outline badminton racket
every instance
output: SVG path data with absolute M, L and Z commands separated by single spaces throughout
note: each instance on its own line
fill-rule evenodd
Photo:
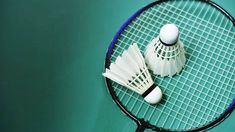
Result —
M 108 90 L 118 107 L 130 118 L 135 121 L 138 127 L 136 131 L 143 131 L 146 129 L 151 129 L 157 131 L 200 131 L 208 129 L 218 124 L 226 118 L 233 110 L 235 106 L 235 21 L 233 17 L 221 7 L 215 3 L 209 0 L 159 0 L 148 5 L 139 10 L 135 13 L 123 24 L 114 37 L 107 51 L 105 62 L 105 68 L 106 68 L 132 44 L 137 43 L 143 55 L 147 45 L 158 35 L 161 27 L 168 23 L 173 23 L 178 26 L 180 33 L 180 38 L 184 45 L 186 56 L 186 63 L 184 68 L 180 74 L 171 78 L 167 77 L 164 78 L 151 74 L 156 84 L 162 89 L 163 95 L 162 101 L 156 105 L 151 105 L 145 102 L 143 98 L 134 92 L 126 88 L 107 78 L 105 78 Z

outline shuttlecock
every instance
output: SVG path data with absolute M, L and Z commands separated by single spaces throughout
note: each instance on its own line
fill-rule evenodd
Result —
M 153 73 L 159 75 L 163 77 L 165 76 L 169 76 L 171 77 L 177 73 L 181 71 L 184 66 L 186 61 L 184 48 L 182 43 L 179 38 L 179 31 L 176 25 L 174 24 L 166 24 L 161 28 L 159 36 L 155 38 L 147 45 L 145 53 L 145 60 L 147 65 L 149 69 L 153 71 Z
M 148 70 L 143 57 L 137 45 L 138 44 L 133 44 L 126 50 L 125 50 L 121 56 L 118 56 L 114 63 L 110 63 L 109 69 L 105 68 L 105 73 L 102 75 L 122 85 L 139 94 L 143 96 L 145 101 L 151 104 L 155 104 L 160 101 L 162 97 L 162 93 L 159 87 L 155 85 Z

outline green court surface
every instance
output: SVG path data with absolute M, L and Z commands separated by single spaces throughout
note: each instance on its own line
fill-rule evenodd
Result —
M 133 132 L 136 128 L 136 124 L 130 119 L 122 113 L 112 100 L 105 85 L 104 79 L 101 74 L 104 68 L 105 53 L 111 40 L 115 33 L 126 19 L 137 10 L 153 1 L 150 0 L 101 0 L 97 1 L 75 0 L 23 0 L 19 1 L 9 0 L 2 0 L 0 3 L 1 9 L 0 18 L 0 29 L 1 27 L 0 41 L 0 132 Z M 214 132 L 219 132 L 223 131 L 230 132 L 234 131 L 235 113 L 234 111 L 227 119 L 220 124 L 209 131 Z M 235 18 L 235 0 L 229 0 L 225 1 L 219 0 L 213 0 L 227 10 Z

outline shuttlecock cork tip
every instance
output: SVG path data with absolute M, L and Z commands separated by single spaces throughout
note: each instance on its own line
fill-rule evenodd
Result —
M 178 41 L 179 31 L 176 25 L 174 24 L 168 24 L 164 25 L 160 30 L 160 32 L 159 36 L 160 40 L 164 45 L 169 46 L 173 45 Z
M 155 104 L 159 102 L 160 102 L 160 101 L 162 98 L 162 91 L 161 90 L 157 85 L 148 95 L 144 97 L 144 100 L 149 103 L 151 104 Z

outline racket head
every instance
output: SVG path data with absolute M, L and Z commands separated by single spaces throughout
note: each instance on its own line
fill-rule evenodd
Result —
M 219 69 L 228 67 L 230 74 L 226 72 L 226 75 L 219 73 L 217 74 L 212 72 L 213 68 L 217 68 L 215 64 L 216 59 L 220 59 L 220 54 L 207 63 L 205 58 L 210 56 L 210 52 L 208 47 L 199 48 L 196 44 L 189 45 L 194 42 L 198 43 L 195 39 L 186 37 L 191 35 L 200 38 L 201 43 L 205 45 L 205 40 L 213 50 L 212 54 L 214 55 L 217 51 L 220 53 L 224 48 L 232 53 L 222 53 L 226 56 L 235 56 L 234 46 L 235 44 L 235 39 L 234 30 L 235 21 L 232 16 L 221 7 L 212 1 L 193 0 L 199 9 L 192 13 L 199 14 L 195 19 L 198 20 L 202 20 L 198 23 L 192 21 L 192 27 L 189 24 L 190 20 L 185 24 L 191 29 L 189 30 L 183 26 L 183 20 L 177 21 L 182 16 L 175 14 L 177 16 L 176 20 L 172 20 L 172 15 L 167 22 L 167 18 L 162 19 L 152 14 L 156 19 L 162 21 L 156 23 L 160 25 L 155 25 L 152 23 L 138 23 L 139 17 L 145 17 L 143 14 L 149 13 L 149 9 L 155 9 L 158 14 L 160 10 L 166 13 L 173 11 L 177 11 L 181 6 L 187 9 L 187 11 L 192 12 L 189 8 L 192 4 L 189 5 L 181 3 L 186 2 L 190 3 L 189 1 L 161 0 L 152 3 L 139 10 L 124 23 L 114 37 L 110 44 L 106 55 L 105 64 L 105 68 L 108 68 L 111 62 L 114 62 L 115 58 L 123 52 L 128 46 L 134 42 L 136 42 L 140 48 L 142 53 L 144 53 L 145 48 L 150 41 L 157 35 L 161 26 L 167 23 L 176 23 L 179 27 L 182 41 L 185 43 L 187 63 L 185 69 L 183 69 L 182 73 L 172 78 L 161 78 L 152 74 L 154 81 L 163 89 L 164 98 L 162 102 L 155 106 L 148 104 L 137 94 L 123 87 L 107 78 L 105 78 L 106 84 L 112 97 L 115 102 L 126 115 L 136 122 L 139 127 L 139 130 L 146 128 L 159 131 L 199 131 L 213 127 L 227 117 L 233 109 L 235 105 L 235 101 L 233 98 L 235 97 L 234 82 L 231 78 L 235 77 L 233 68 L 230 68 L 235 66 L 233 60 L 226 60 L 226 62 L 219 60 L 220 64 Z M 211 82 L 230 89 L 227 91 L 222 89 L 218 89 L 222 92 L 229 94 L 229 100 L 226 101 L 226 106 L 218 112 L 213 113 L 211 109 L 207 109 L 200 105 L 187 99 L 187 98 L 194 99 L 194 94 L 201 94 L 200 96 L 196 96 L 196 101 L 204 101 L 207 107 L 216 107 L 206 101 L 207 97 L 212 101 L 212 97 L 207 95 L 213 94 L 211 95 L 218 97 L 219 95 L 209 89 L 205 89 L 208 91 L 203 91 L 203 89 L 198 90 L 196 88 L 200 86 L 204 88 L 208 85 L 210 87 L 214 86 L 209 82 Z M 188 121 L 193 123 L 189 125 L 181 120 L 180 124 L 175 124 L 175 121 L 181 108 L 177 108 L 175 105 L 178 105 L 188 108 L 192 112 L 195 110 L 197 114 L 201 114 L 198 108 L 202 108 L 206 111 L 210 110 L 208 114 L 216 114 L 215 117 L 205 116 L 212 119 L 202 122 L 202 124 L 195 127 L 193 122 L 190 118 L 197 119 L 195 115 L 188 113 L 188 110 L 183 111 L 185 115 L 180 115 L 180 119 L 184 118 Z M 216 15 L 216 20 L 218 16 L 224 18 L 219 23 L 218 27 L 218 23 L 213 21 L 214 26 L 210 22 L 207 24 L 209 32 L 205 30 L 200 31 L 207 19 L 208 18 L 200 18 L 200 14 L 204 16 L 212 14 L 208 21 L 212 19 L 215 12 L 220 15 Z M 228 45 L 220 46 L 218 42 L 213 45 L 209 38 L 213 38 L 213 41 L 223 41 L 220 39 L 224 34 L 231 35 Z M 138 35 L 144 27 L 141 24 L 152 27 L 155 32 L 151 33 L 151 31 Z M 192 74 L 200 72 L 202 70 L 206 71 L 209 70 L 208 74 L 210 75 L 205 78 L 201 76 L 208 73 L 201 73 L 199 79 Z M 174 105 L 170 105 L 171 96 L 182 101 L 187 101 L 187 105 L 184 106 L 184 102 L 175 101 L 176 104 Z M 131 34 L 132 36 L 136 33 L 138 37 L 130 38 L 134 40 L 123 40 L 123 34 L 127 36 Z M 219 34 L 220 26 L 223 26 L 225 33 L 221 33 L 219 37 L 214 36 L 210 36 L 210 33 Z M 205 10 L 207 6 L 213 8 L 213 12 L 206 12 L 206 15 L 200 13 Z M 207 50 L 205 55 L 202 60 L 200 55 L 204 55 L 194 51 L 199 50 Z M 138 31 L 127 29 L 134 25 L 142 29 Z M 220 79 L 224 79 L 221 85 L 221 81 L 214 78 L 211 79 L 212 73 L 214 77 L 221 76 Z M 202 67 L 196 67 L 198 62 L 201 66 L 203 61 L 205 64 L 206 68 L 202 69 Z M 168 112 L 175 114 L 173 119 L 169 116 Z M 192 81 L 203 81 L 204 78 L 207 82 L 199 82 L 193 83 Z M 175 127 L 165 127 L 165 124 L 170 124 Z M 193 57 L 189 56 L 194 52 L 198 54 Z M 217 32 L 213 32 L 210 28 L 215 28 Z M 140 37 L 144 37 L 145 35 L 148 36 L 141 41 Z M 203 5 L 203 9 L 199 8 L 200 3 Z M 141 111 L 145 111 L 142 115 L 138 113 Z M 198 25 L 198 29 L 194 29 L 193 27 Z M 212 70 L 208 67 L 208 65 L 212 65 Z M 192 73 L 186 72 L 189 68 Z M 165 15 L 161 14 L 162 16 L 166 17 L 170 14 Z M 203 36 L 204 34 L 208 36 L 205 39 Z M 220 102 L 214 101 L 213 103 L 222 103 Z M 203 92 L 207 93 L 202 97 Z M 222 25 L 225 21 L 227 25 Z M 193 34 L 193 29 L 197 32 Z M 158 120 L 155 124 L 153 120 Z M 224 81 L 228 78 L 229 82 Z M 172 93 L 170 88 L 175 91 Z M 167 6 L 172 9 L 166 9 Z M 187 21 L 187 18 L 182 18 L 186 21 Z M 193 71 L 194 68 L 199 71 Z M 200 119 L 201 121 L 203 116 L 202 114 Z M 196 122 L 196 124 L 200 124 L 201 122 Z M 190 42 L 186 40 L 190 38 Z M 191 81 L 190 84 L 186 81 Z M 190 87 L 184 89 L 186 86 Z M 195 18 L 191 16 L 191 19 Z M 159 120 L 163 119 L 163 121 L 159 121 Z M 167 122 L 174 120 L 173 122 Z M 180 94 L 174 93 L 179 92 Z M 164 119 L 166 116 L 167 120 Z M 203 98 L 203 100 L 198 99 Z

